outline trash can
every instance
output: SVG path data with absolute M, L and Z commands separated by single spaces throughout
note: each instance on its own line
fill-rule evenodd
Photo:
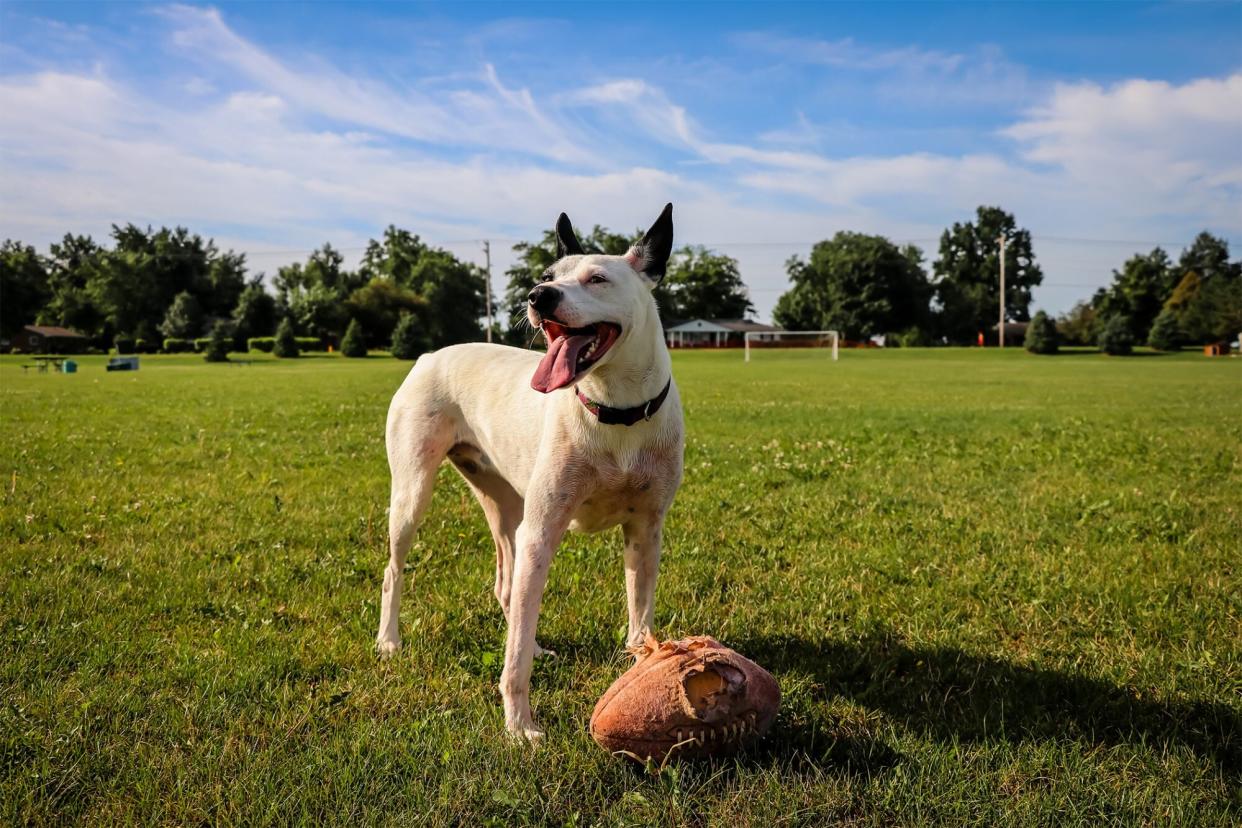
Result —
M 77 365 L 76 361 L 67 359 L 62 364 L 62 372 L 68 374 L 76 373 L 77 369 Z

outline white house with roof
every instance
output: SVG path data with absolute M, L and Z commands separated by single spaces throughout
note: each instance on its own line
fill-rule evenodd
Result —
M 746 320 L 726 319 L 693 319 L 674 323 L 665 329 L 665 336 L 668 347 L 673 348 L 702 347 L 742 347 L 744 334 L 748 332 L 780 332 L 782 328 Z

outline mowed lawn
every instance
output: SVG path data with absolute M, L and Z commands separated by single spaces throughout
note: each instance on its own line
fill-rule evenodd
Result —
M 685 481 L 668 520 L 656 618 L 662 636 L 710 633 L 772 669 L 785 697 L 771 737 L 739 758 L 646 771 L 605 754 L 586 733 L 593 703 L 628 664 L 620 654 L 625 606 L 618 533 L 568 537 L 553 565 L 539 635 L 560 657 L 535 665 L 532 703 L 549 736 L 537 752 L 506 741 L 497 689 L 505 631 L 492 591 L 494 555 L 483 517 L 457 474 L 447 467 L 409 562 L 403 652 L 384 662 L 372 654 L 386 544 L 387 471 L 382 435 L 387 404 L 410 364 L 382 356 L 207 365 L 198 357 L 143 357 L 139 373 L 104 373 L 103 358 L 83 358 L 77 375 L 23 375 L 18 357 L 0 360 L 0 819 L 7 823 L 572 825 L 1237 824 L 1242 805 L 1242 360 L 1185 355 L 1111 358 L 1092 353 L 1038 358 L 1014 349 L 845 352 L 835 365 L 821 352 L 761 353 L 747 366 L 737 351 L 674 355 L 688 426 Z

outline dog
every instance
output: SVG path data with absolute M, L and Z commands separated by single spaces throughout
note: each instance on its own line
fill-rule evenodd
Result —
M 399 612 L 406 555 L 431 496 L 438 467 L 447 458 L 471 487 L 489 523 L 496 549 L 495 594 L 508 626 L 500 688 L 507 732 L 535 743 L 544 734 L 532 717 L 529 688 L 533 657 L 542 653 L 534 637 L 550 564 L 566 530 L 597 532 L 618 526 L 623 530 L 629 645 L 639 645 L 651 628 L 664 518 L 679 487 L 683 470 L 684 430 L 681 407 L 653 291 L 665 275 L 673 240 L 672 205 L 668 204 L 643 238 L 624 255 L 586 255 L 565 213 L 555 223 L 558 258 L 529 293 L 527 313 L 531 325 L 541 330 L 548 345 L 546 353 L 483 343 L 458 344 L 420 357 L 393 398 L 387 417 L 386 446 L 391 474 L 390 557 L 384 573 L 377 647 L 383 655 L 400 649 Z

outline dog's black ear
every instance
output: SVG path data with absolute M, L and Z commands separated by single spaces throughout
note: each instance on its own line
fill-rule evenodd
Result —
M 653 282 L 657 284 L 664 278 L 673 243 L 672 203 L 668 203 L 643 238 L 630 252 L 627 256 L 634 268 L 645 275 Z
M 568 255 L 583 255 L 584 251 L 577 237 L 567 214 L 561 213 L 555 225 L 555 233 L 557 245 L 557 259 L 563 258 Z

